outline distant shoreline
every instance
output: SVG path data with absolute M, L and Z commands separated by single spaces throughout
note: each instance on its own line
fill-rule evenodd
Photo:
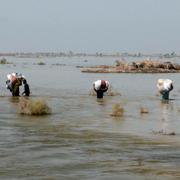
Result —
M 93 53 L 75 53 L 71 51 L 67 51 L 69 52 L 0 52 L 0 57 L 9 57 L 26 58 L 35 58 L 52 57 L 118 57 L 124 58 L 122 57 L 130 57 L 134 58 L 136 57 L 141 58 L 139 57 L 145 58 L 147 57 L 152 58 L 156 57 L 163 58 L 180 58 L 180 54 L 176 54 L 175 52 L 167 53 L 161 54 L 163 53 L 146 54 L 138 52 L 139 53 L 130 53 L 126 52 L 120 53 L 119 52 L 113 53 L 103 53 L 99 52 Z

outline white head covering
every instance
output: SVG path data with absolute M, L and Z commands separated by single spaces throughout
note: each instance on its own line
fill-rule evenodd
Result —
M 7 79 L 10 80 L 11 80 L 11 74 L 7 74 Z
M 98 80 L 93 83 L 95 89 L 98 90 L 100 89 L 101 85 L 101 80 Z
M 101 87 L 102 80 L 98 80 L 94 82 L 93 81 L 94 88 L 97 90 L 99 90 Z M 106 85 L 106 88 L 109 88 L 109 84 L 110 85 L 108 81 L 105 81 Z
M 159 92 L 166 91 L 171 91 L 172 90 L 173 82 L 172 80 L 168 79 L 159 79 L 158 78 L 157 87 L 159 91 Z
M 17 73 L 13 72 L 11 75 L 16 77 L 17 75 Z
M 110 84 L 109 81 L 105 81 L 107 89 L 108 87 L 109 89 Z

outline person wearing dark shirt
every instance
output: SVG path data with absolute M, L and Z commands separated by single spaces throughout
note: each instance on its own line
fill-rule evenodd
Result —
M 104 94 L 104 92 L 108 91 L 106 90 L 108 89 L 102 90 L 98 90 L 94 89 L 97 94 L 97 98 L 100 99 L 102 99 Z
M 30 91 L 29 86 L 27 83 L 26 79 L 23 80 L 24 88 L 24 93 L 23 91 L 22 95 L 29 96 L 30 95 Z

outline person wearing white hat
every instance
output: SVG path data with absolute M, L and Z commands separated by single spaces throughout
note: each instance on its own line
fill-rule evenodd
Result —
M 105 92 L 108 90 L 109 86 L 109 82 L 104 80 L 98 80 L 94 82 L 93 83 L 93 88 L 97 95 L 98 100 L 99 99 L 103 98 L 104 91 Z
M 173 81 L 169 79 L 158 79 L 157 86 L 159 92 L 162 96 L 162 99 L 165 100 L 169 100 L 169 94 L 171 90 L 172 92 L 173 88 Z

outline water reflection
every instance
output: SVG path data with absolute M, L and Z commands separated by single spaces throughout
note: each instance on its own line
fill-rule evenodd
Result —
M 162 119 L 161 117 L 161 128 L 160 133 L 164 134 L 165 135 L 175 135 L 175 131 L 173 115 L 174 111 L 173 112 L 174 108 L 174 104 L 173 101 L 167 100 L 162 100 L 160 106 L 162 115 L 161 113 L 161 115 Z
M 11 97 L 9 97 L 10 102 L 14 104 L 15 104 L 19 103 L 19 98 L 21 97 L 17 97 L 13 96 Z

